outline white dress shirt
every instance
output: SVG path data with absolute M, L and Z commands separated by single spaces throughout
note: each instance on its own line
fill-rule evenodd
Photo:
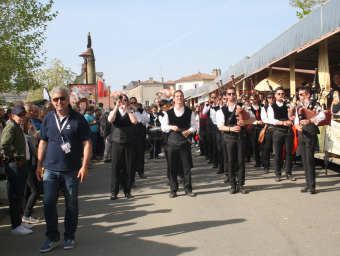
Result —
M 160 122 L 161 122 L 161 121 L 163 117 L 163 116 L 160 115 L 158 118 Z M 164 114 L 167 112 L 163 111 L 161 112 Z
M 326 119 L 326 118 L 325 114 L 323 110 L 321 110 L 316 117 L 313 117 L 317 119 L 317 121 L 313 124 L 317 125 L 322 121 Z M 296 110 L 295 124 L 299 124 L 300 122 L 298 116 L 297 107 Z M 302 102 L 302 106 L 306 108 L 310 105 L 310 101 L 308 101 L 305 106 Z
M 210 109 L 210 105 L 206 106 L 205 104 L 203 110 L 203 115 L 206 115 Z
M 197 131 L 199 132 L 200 131 L 199 118 L 200 120 L 199 115 L 199 114 L 196 115 Z
M 268 117 L 267 112 L 263 106 L 261 109 L 261 120 L 264 122 L 262 123 L 268 124 Z M 268 105 L 268 107 L 267 110 L 269 107 Z
M 268 124 L 276 125 L 279 120 L 275 119 L 274 118 L 274 112 L 272 106 L 270 105 L 267 110 Z M 273 104 L 277 104 L 280 108 L 281 107 L 284 105 L 284 102 L 279 102 L 277 101 Z
M 223 125 L 224 127 L 225 123 L 225 117 L 223 112 L 221 108 L 219 111 L 218 109 L 216 116 L 217 122 L 217 126 L 219 127 Z M 233 112 L 235 108 L 237 105 L 237 101 L 236 101 L 234 106 L 232 108 L 228 103 L 230 102 L 227 102 L 226 106 L 228 107 L 229 112 Z M 250 118 L 253 117 L 255 117 L 253 113 L 251 112 L 253 111 L 249 111 Z M 248 111 L 247 105 L 244 110 L 248 112 L 247 109 Z
M 165 113 L 165 114 L 161 121 L 161 128 L 163 132 L 168 133 L 169 133 L 171 129 L 170 130 L 169 119 L 167 113 Z M 190 128 L 187 130 L 190 130 L 192 134 L 197 130 L 197 126 L 194 112 L 192 112 L 191 115 Z M 182 109 L 178 110 L 174 106 L 174 112 L 177 118 L 183 115 L 184 114 L 185 106 L 183 106 Z
M 255 110 L 259 110 L 259 105 L 252 105 L 252 106 Z M 251 124 L 256 125 L 257 125 L 257 121 L 259 120 L 256 120 Z M 256 117 L 255 114 L 254 116 Z M 251 112 L 252 112 L 252 111 L 251 110 Z M 261 113 L 262 115 L 262 112 Z

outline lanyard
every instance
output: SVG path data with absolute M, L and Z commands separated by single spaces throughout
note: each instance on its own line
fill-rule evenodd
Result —
M 63 123 L 62 127 L 60 127 L 61 123 L 60 125 L 59 119 L 56 115 L 55 113 L 54 116 L 55 114 L 55 118 L 58 129 L 60 132 L 63 143 L 64 143 L 63 134 L 62 136 L 62 131 L 64 128 L 68 120 L 70 115 L 69 115 L 61 122 Z

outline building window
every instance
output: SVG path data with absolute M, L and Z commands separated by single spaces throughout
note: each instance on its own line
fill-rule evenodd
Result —
M 193 89 L 194 89 L 198 88 L 198 84 L 197 83 L 193 85 Z
M 179 85 L 178 87 L 178 91 L 179 90 L 183 91 L 183 85 Z
M 145 106 L 148 107 L 149 107 L 149 101 L 145 101 Z

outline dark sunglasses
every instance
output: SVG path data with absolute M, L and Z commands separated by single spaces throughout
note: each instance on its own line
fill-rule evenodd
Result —
M 228 96 L 232 96 L 231 95 L 235 96 L 236 95 L 235 91 L 234 93 L 227 93 Z
M 285 95 L 285 93 L 277 93 L 277 95 Z
M 51 99 L 55 102 L 58 102 L 60 100 L 61 101 L 65 101 L 67 97 L 65 96 L 61 96 L 63 97 Z
M 129 101 L 127 99 L 123 99 L 124 103 L 125 102 Z
M 306 94 L 299 94 L 299 96 L 304 96 Z
M 266 97 L 269 99 L 274 99 L 274 97 Z
M 130 102 L 130 104 L 137 104 L 137 102 Z
M 212 99 L 216 99 L 216 97 L 209 97 Z

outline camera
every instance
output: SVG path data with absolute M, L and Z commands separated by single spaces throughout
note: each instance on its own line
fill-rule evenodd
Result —
M 118 98 L 119 100 L 123 100 L 123 96 L 121 94 Z

